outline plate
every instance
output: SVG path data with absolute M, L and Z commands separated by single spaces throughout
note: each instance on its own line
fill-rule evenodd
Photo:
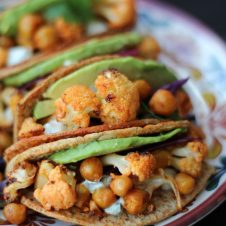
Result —
M 192 17 L 181 11 L 167 4 L 158 1 L 146 0 L 137 0 L 138 21 L 135 30 L 141 33 L 153 35 L 159 42 L 162 48 L 162 52 L 159 58 L 159 60 L 174 70 L 180 78 L 191 77 L 185 86 L 186 90 L 190 96 L 192 101 L 197 122 L 202 128 L 206 135 L 206 141 L 209 147 L 208 162 L 216 167 L 216 173 L 209 181 L 204 191 L 196 197 L 194 201 L 187 206 L 181 212 L 155 225 L 160 225 L 175 226 L 192 224 L 199 220 L 223 202 L 226 197 L 226 66 L 225 62 L 226 56 L 226 45 L 220 38 L 205 26 Z M 31 226 L 46 226 L 50 225 L 54 226 L 71 225 L 66 223 L 39 215 L 32 212 L 28 216 L 27 221 L 22 225 Z M 0 225 L 11 225 L 4 220 L 0 212 Z

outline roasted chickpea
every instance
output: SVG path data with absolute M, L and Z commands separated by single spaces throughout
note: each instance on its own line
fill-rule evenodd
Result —
M 150 36 L 146 37 L 145 37 L 139 46 L 139 49 L 140 55 L 144 57 L 145 58 L 157 59 L 158 56 L 161 50 L 159 45 L 155 38 L 154 38 Z
M 183 91 L 177 91 L 176 96 L 178 112 L 179 112 L 180 116 L 184 117 L 188 115 L 192 108 L 192 106 L 189 96 Z
M 154 152 L 154 156 L 156 160 L 156 169 L 162 168 L 166 168 L 166 167 L 170 166 L 171 161 L 171 157 L 169 153 L 166 151 L 159 151 L 155 153 Z
M 177 106 L 176 99 L 172 93 L 170 91 L 162 89 L 158 89 L 153 95 L 149 102 L 149 107 L 154 113 L 165 116 L 169 116 L 170 115 L 176 110 Z
M 128 192 L 126 196 L 123 197 L 124 201 L 124 205 L 123 206 L 129 214 L 131 214 L 135 215 L 143 212 L 147 206 L 147 205 L 149 198 L 149 193 L 146 191 L 139 189 L 135 188 Z
M 37 31 L 34 36 L 34 45 L 36 48 L 44 51 L 52 48 L 55 47 L 58 41 L 57 34 L 53 26 L 47 25 L 43 25 L 45 26 L 40 27 Z
M 105 187 L 101 187 L 103 188 L 100 188 L 94 191 L 93 195 L 92 193 L 92 198 L 99 207 L 103 209 L 108 207 L 112 205 L 116 200 L 116 196 L 115 195 L 110 188 Z
M 178 188 L 180 193 L 184 195 L 190 194 L 194 189 L 195 185 L 195 179 L 192 177 L 184 173 L 178 173 L 175 178 Z
M 150 97 L 151 91 L 151 87 L 147 81 L 143 80 L 136 80 L 134 83 L 136 86 L 139 92 L 140 98 L 142 100 L 146 99 L 149 95 Z
M 103 175 L 103 167 L 102 163 L 99 159 L 95 157 L 91 157 L 83 161 L 80 166 L 80 172 L 83 178 L 92 181 L 99 181 Z
M 20 20 L 18 26 L 18 43 L 22 45 L 29 46 L 33 46 L 32 41 L 32 39 L 37 29 L 42 25 L 44 21 L 41 15 L 35 14 L 25 14 Z
M 0 68 L 1 68 L 5 66 L 6 66 L 8 55 L 8 50 L 6 48 L 0 47 Z
M 19 224 L 23 223 L 26 219 L 26 214 L 27 210 L 25 206 L 21 204 L 11 203 L 7 205 L 6 205 L 3 210 L 3 214 L 7 220 L 8 221 L 13 224 Z
M 111 181 L 110 186 L 111 190 L 118 196 L 125 196 L 130 189 L 132 189 L 133 185 L 132 179 L 125 175 L 121 175 L 119 176 L 114 176 L 113 180 Z
M 81 208 L 91 197 L 91 195 L 88 189 L 81 183 L 77 185 L 76 186 L 77 200 L 75 204 L 77 207 Z
M 84 31 L 82 26 L 78 24 L 74 24 L 68 23 L 62 18 L 59 18 L 54 22 L 54 26 L 60 39 L 63 41 L 73 41 L 81 39 L 83 35 Z

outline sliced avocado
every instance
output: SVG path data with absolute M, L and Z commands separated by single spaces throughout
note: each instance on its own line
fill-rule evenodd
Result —
M 33 111 L 33 116 L 38 120 L 46 117 L 53 114 L 55 111 L 55 109 L 54 100 L 45 100 L 43 101 L 39 101 L 36 105 Z
M 113 59 L 105 60 L 93 63 L 78 70 L 62 78 L 57 81 L 51 86 L 48 89 L 43 95 L 43 97 L 52 99 L 56 99 L 61 96 L 65 89 L 75 84 L 82 84 L 88 86 L 92 86 L 98 75 L 104 70 L 112 68 L 116 68 L 118 70 L 123 73 L 131 80 L 143 79 L 150 83 L 153 88 L 154 89 L 158 88 L 165 84 L 170 82 L 175 81 L 176 78 L 173 73 L 169 71 L 166 67 L 154 61 L 150 60 L 145 60 L 147 61 L 137 59 L 132 57 L 122 57 Z
M 26 83 L 51 72 L 56 69 L 62 66 L 66 60 L 74 62 L 80 61 L 89 57 L 101 55 L 114 53 L 129 46 L 133 46 L 141 42 L 142 37 L 138 34 L 134 33 L 125 33 L 123 34 L 115 35 L 110 37 L 93 39 L 85 43 L 78 46 L 73 47 L 62 53 L 58 54 L 23 71 L 10 77 L 4 79 L 3 81 L 5 85 L 10 86 L 20 86 Z
M 96 141 L 91 142 L 78 145 L 77 147 L 66 150 L 60 151 L 51 155 L 49 159 L 57 163 L 62 164 L 74 163 L 79 161 L 90 157 L 104 155 L 108 154 L 122 151 L 133 148 L 155 143 L 162 142 L 169 139 L 178 134 L 186 131 L 187 130 L 181 128 L 177 128 L 169 132 L 155 136 L 143 137 L 138 137 L 120 138 L 108 140 Z

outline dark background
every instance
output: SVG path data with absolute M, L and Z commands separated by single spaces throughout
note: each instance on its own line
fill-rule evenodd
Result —
M 165 2 L 170 3 L 180 8 L 194 16 L 199 19 L 203 22 L 213 30 L 226 41 L 226 0 L 165 0 Z M 226 225 L 225 218 L 226 220 L 226 202 L 223 203 L 223 204 L 210 214 L 202 220 L 195 224 L 195 226 L 201 226 L 214 225 L 221 226 Z

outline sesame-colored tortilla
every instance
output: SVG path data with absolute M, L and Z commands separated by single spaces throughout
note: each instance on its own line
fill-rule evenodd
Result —
M 164 132 L 170 131 L 177 128 L 188 128 L 190 122 L 185 120 L 183 121 L 163 121 L 156 124 L 150 123 L 145 125 L 145 120 L 143 126 L 136 126 L 112 130 L 106 130 L 106 129 L 101 132 L 85 133 L 87 135 L 76 134 L 69 136 L 70 138 L 60 139 L 50 142 L 48 140 L 44 140 L 41 144 L 28 148 L 25 143 L 30 143 L 30 140 L 28 139 L 23 142 L 18 150 L 19 150 L 20 154 L 14 153 L 14 157 L 8 162 L 6 169 L 6 174 L 13 170 L 14 167 L 24 161 L 37 160 L 44 157 L 62 150 L 65 150 L 76 146 L 83 143 L 88 143 L 94 141 L 98 141 L 110 139 L 121 138 L 154 134 Z M 23 144 L 25 144 L 26 149 L 23 149 Z M 10 151 L 7 150 L 8 155 L 10 155 Z M 54 136 L 50 139 L 54 140 Z
M 173 192 L 169 191 L 158 189 L 154 194 L 152 198 L 152 203 L 154 206 L 154 211 L 150 213 L 137 215 L 129 215 L 125 213 L 115 216 L 111 215 L 107 215 L 103 217 L 99 217 L 91 213 L 82 213 L 79 209 L 74 207 L 70 209 L 66 210 L 56 211 L 47 211 L 33 198 L 32 194 L 28 193 L 22 197 L 21 202 L 23 204 L 29 208 L 44 215 L 64 221 L 74 224 L 85 225 L 106 225 L 111 226 L 115 225 L 119 226 L 121 225 L 126 226 L 145 225 L 154 224 L 177 213 L 178 211 L 175 198 Z M 200 177 L 196 181 L 196 186 L 192 193 L 188 195 L 182 196 L 182 206 L 184 207 L 194 199 L 205 187 L 207 183 L 208 178 L 214 173 L 214 168 L 205 163 L 204 162 Z

